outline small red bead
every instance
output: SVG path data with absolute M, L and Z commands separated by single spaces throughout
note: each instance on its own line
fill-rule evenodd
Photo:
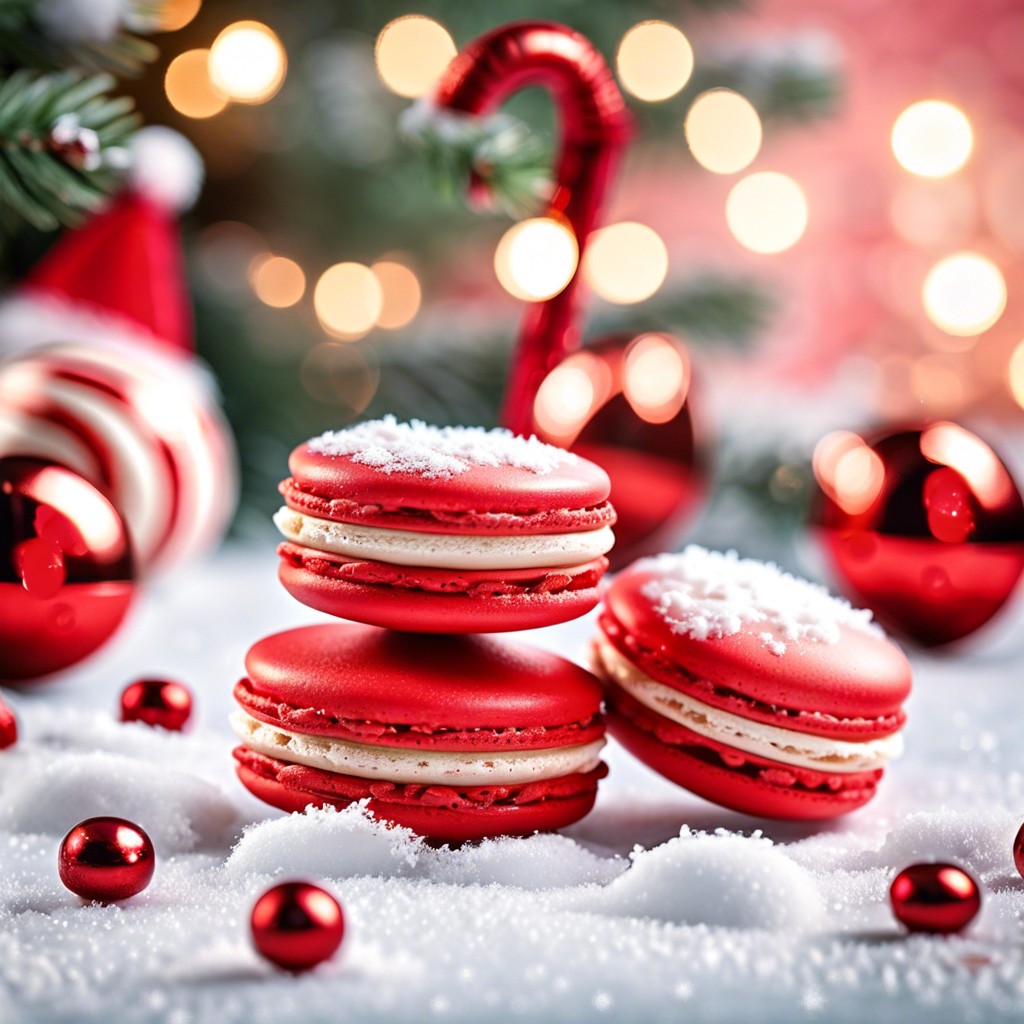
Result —
M 923 863 L 908 866 L 896 876 L 890 889 L 890 898 L 895 916 L 909 931 L 944 934 L 961 931 L 972 921 L 980 909 L 981 899 L 978 883 L 960 867 L 946 863 Z
M 5 749 L 14 745 L 17 740 L 17 724 L 16 719 L 12 711 L 4 701 L 0 698 L 0 749 Z
M 341 944 L 345 929 L 343 913 L 337 900 L 322 888 L 305 882 L 292 881 L 280 884 L 266 891 L 255 903 L 251 917 L 251 927 L 254 945 L 259 953 L 274 964 L 292 972 L 306 971 L 331 958 Z
M 1019 874 L 1024 878 L 1024 826 L 1023 824 L 1017 833 L 1013 843 L 1013 857 L 1015 866 Z
M 158 726 L 171 731 L 180 731 L 189 720 L 192 710 L 192 697 L 190 691 L 182 684 L 173 681 L 154 679 L 142 679 L 129 684 L 121 694 L 121 720 L 125 722 L 138 721 L 150 726 Z
M 96 817 L 84 821 L 72 828 L 60 845 L 58 867 L 61 880 L 68 889 L 85 900 L 111 902 L 127 899 L 145 889 L 152 879 L 155 867 L 155 854 L 151 840 L 140 827 L 124 819 L 113 817 Z

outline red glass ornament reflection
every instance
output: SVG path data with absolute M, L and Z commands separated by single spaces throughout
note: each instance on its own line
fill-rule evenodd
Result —
M 1013 845 L 1013 857 L 1015 866 L 1019 874 L 1024 878 L 1024 825 L 1022 825 L 1015 837 Z
M 189 720 L 192 710 L 192 695 L 188 688 L 174 681 L 154 679 L 142 679 L 129 684 L 121 694 L 121 720 L 125 722 L 141 722 L 150 726 L 157 726 L 172 731 L 180 731 Z
M 4 701 L 0 698 L 0 750 L 8 748 L 14 745 L 17 741 L 17 721 L 12 711 Z
M 124 900 L 141 892 L 149 885 L 155 871 L 155 852 L 148 835 L 137 825 L 118 817 L 96 817 L 85 820 L 69 831 L 60 845 L 58 865 L 61 881 L 68 889 L 85 900 L 107 902 Z
M 970 923 L 980 910 L 981 898 L 978 885 L 972 877 L 956 865 L 941 863 L 922 863 L 908 866 L 895 877 L 890 889 L 890 898 L 894 915 L 909 931 L 945 934 L 961 931 Z
M 0 680 L 28 681 L 73 665 L 99 647 L 117 628 L 129 607 L 134 591 L 132 559 L 124 523 L 108 500 L 90 483 L 66 468 L 37 460 L 0 458 Z
M 251 917 L 251 928 L 254 945 L 260 954 L 273 963 L 292 972 L 306 971 L 331 958 L 342 943 L 345 928 L 343 913 L 337 900 L 322 888 L 305 882 L 293 881 L 277 885 L 265 892 L 255 903 Z
M 685 345 L 668 334 L 650 333 L 609 337 L 569 356 L 545 378 L 534 404 L 533 432 L 546 441 L 569 449 L 603 467 L 612 481 L 611 500 L 617 512 L 616 545 L 609 558 L 616 569 L 643 555 L 674 547 L 705 497 L 707 480 L 705 448 L 693 415 L 691 362 Z
M 1024 504 L 1017 486 L 1003 462 L 982 439 L 954 423 L 942 422 L 865 439 L 846 433 L 830 435 L 817 446 L 814 468 L 820 491 L 812 511 L 812 522 L 836 573 L 840 587 L 853 602 L 871 608 L 884 625 L 929 646 L 962 639 L 989 622 L 1012 596 L 1024 571 Z

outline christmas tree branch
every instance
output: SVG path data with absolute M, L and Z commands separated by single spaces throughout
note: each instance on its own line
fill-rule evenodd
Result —
M 106 95 L 115 82 L 108 74 L 83 77 L 73 73 L 41 74 L 22 70 L 0 83 L 0 197 L 4 206 L 44 231 L 77 221 L 82 213 L 96 207 L 117 182 L 115 167 L 121 148 L 137 124 L 133 100 Z
M 119 22 L 111 24 L 97 14 L 89 15 L 87 5 L 94 0 L 82 0 L 84 14 L 70 18 L 65 7 L 51 0 L 0 0 L 0 68 L 30 68 L 41 71 L 54 71 L 73 66 L 87 72 L 107 71 L 122 75 L 135 75 L 158 55 L 156 46 L 132 33 L 158 31 L 165 0 L 129 0 Z

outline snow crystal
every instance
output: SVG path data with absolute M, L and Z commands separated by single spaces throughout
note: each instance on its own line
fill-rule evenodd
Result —
M 330 456 L 351 456 L 353 462 L 368 466 L 386 474 L 409 473 L 432 479 L 449 479 L 476 467 L 512 467 L 543 475 L 579 461 L 575 455 L 542 442 L 534 436 L 528 438 L 515 435 L 503 428 L 487 430 L 480 427 L 435 427 L 414 419 L 409 423 L 399 423 L 392 414 L 379 420 L 366 422 L 338 431 L 329 431 L 308 441 L 309 451 Z
M 885 635 L 872 620 L 872 612 L 853 608 L 848 601 L 831 595 L 824 587 L 786 573 L 774 564 L 739 558 L 735 551 L 719 553 L 691 544 L 678 554 L 665 554 L 639 560 L 634 567 L 640 571 L 657 573 L 661 576 L 644 585 L 642 592 L 674 632 L 699 640 L 716 639 L 748 631 L 754 631 L 767 649 L 777 656 L 785 655 L 788 642 L 810 641 L 831 644 L 838 643 L 841 625 L 880 637 Z

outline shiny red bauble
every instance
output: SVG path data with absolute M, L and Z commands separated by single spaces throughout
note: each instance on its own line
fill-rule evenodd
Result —
M 981 901 L 979 886 L 971 876 L 955 865 L 943 863 L 922 863 L 907 867 L 896 876 L 890 888 L 890 899 L 895 917 L 910 931 L 942 934 L 958 932 L 965 928 L 979 912 Z
M 568 449 L 600 465 L 611 478 L 611 501 L 617 511 L 616 544 L 610 556 L 613 568 L 620 568 L 641 556 L 674 548 L 703 502 L 707 487 L 706 446 L 693 410 L 691 360 L 683 343 L 665 333 L 613 336 L 570 355 L 549 373 L 538 391 L 534 404 L 533 429 L 542 440 Z
M 96 487 L 68 469 L 42 461 L 16 458 L 0 460 L 0 680 L 27 682 L 75 664 L 108 640 L 128 610 L 135 590 L 133 561 L 126 528 L 114 507 Z
M 125 722 L 141 722 L 150 726 L 158 726 L 171 731 L 180 731 L 190 718 L 192 710 L 192 696 L 188 688 L 174 681 L 155 679 L 142 679 L 129 684 L 121 694 L 121 720 Z
M 85 900 L 107 902 L 125 900 L 144 890 L 152 879 L 155 867 L 154 848 L 147 834 L 138 826 L 124 819 L 113 817 L 96 817 L 85 820 L 71 829 L 60 845 L 58 867 L 61 880 L 68 889 Z
M 1013 843 L 1013 858 L 1016 869 L 1021 876 L 1024 877 L 1024 826 L 1023 824 L 1017 833 Z
M 306 882 L 292 881 L 279 884 L 268 890 L 258 899 L 252 910 L 251 927 L 254 945 L 261 955 L 278 966 L 293 972 L 306 971 L 331 958 L 341 944 L 345 928 L 343 913 L 337 900 L 322 888 Z
M 978 436 L 952 422 L 941 422 L 865 438 L 844 431 L 827 436 L 815 451 L 814 470 L 820 490 L 811 513 L 812 525 L 834 569 L 837 584 L 855 604 L 870 607 L 885 626 L 929 647 L 963 639 L 994 619 L 1016 590 L 1024 572 L 1024 505 L 1016 483 L 997 453 Z
M 17 721 L 12 711 L 4 701 L 0 698 L 0 749 L 5 749 L 14 745 L 17 740 Z

